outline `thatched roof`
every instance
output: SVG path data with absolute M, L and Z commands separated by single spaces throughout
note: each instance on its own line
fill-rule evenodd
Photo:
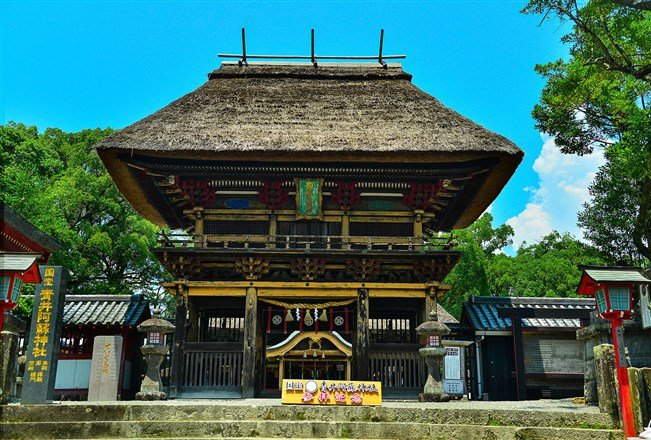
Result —
M 386 69 L 374 64 L 323 64 L 316 68 L 309 64 L 251 64 L 246 66 L 224 63 L 221 68 L 209 74 L 209 80 L 200 87 L 153 114 L 115 133 L 102 141 L 97 148 L 109 171 L 123 193 L 132 192 L 134 182 L 117 156 L 121 152 L 153 156 L 216 160 L 352 161 L 363 162 L 452 162 L 491 157 L 499 159 L 500 163 L 493 171 L 474 213 L 460 223 L 467 224 L 474 220 L 497 195 L 521 160 L 523 152 L 509 140 L 484 128 L 445 106 L 412 84 L 410 75 L 395 63 Z M 143 195 L 126 195 L 134 206 L 152 220 L 162 224 L 161 218 Z
M 439 101 L 417 88 L 410 82 L 411 76 L 395 65 L 386 69 L 369 65 L 355 67 L 287 65 L 250 65 L 246 67 L 224 65 L 209 75 L 210 80 L 197 89 L 148 117 L 110 136 L 99 145 L 98 149 L 126 149 L 144 152 L 306 151 L 387 152 L 410 151 L 433 152 L 485 152 L 521 155 L 521 150 L 506 138 L 487 130 L 443 105 Z

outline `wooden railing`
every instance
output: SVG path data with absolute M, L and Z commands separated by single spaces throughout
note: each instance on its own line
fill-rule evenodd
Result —
M 369 354 L 370 374 L 371 380 L 380 381 L 385 388 L 422 388 L 425 382 L 426 372 L 423 359 L 418 355 L 418 344 L 401 344 L 400 350 L 384 351 L 373 351 Z
M 182 387 L 240 387 L 241 383 L 243 352 L 241 344 L 223 343 L 185 343 Z
M 421 237 L 335 236 L 297 235 L 279 235 L 275 236 L 263 235 L 215 235 L 161 234 L 159 241 L 160 247 L 171 248 L 183 247 L 233 249 L 246 249 L 250 248 L 284 250 L 342 250 L 346 251 L 373 250 L 439 251 L 444 250 L 452 250 L 454 246 L 452 234 L 447 234 L 443 236 Z

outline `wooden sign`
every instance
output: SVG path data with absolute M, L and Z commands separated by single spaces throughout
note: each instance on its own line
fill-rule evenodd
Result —
M 369 405 L 374 406 L 381 405 L 382 401 L 382 395 L 381 382 L 365 381 L 316 380 L 301 380 L 283 379 L 281 403 L 286 404 L 315 405 L 340 405 L 344 406 L 349 405 L 356 406 Z
M 323 218 L 322 203 L 322 195 L 323 179 L 295 179 L 296 197 L 296 219 L 315 219 L 322 220 Z
M 67 270 L 59 266 L 40 266 L 42 283 L 36 286 L 28 346 L 26 353 L 26 362 L 21 401 L 24 404 L 41 404 L 53 399 L 64 304 Z

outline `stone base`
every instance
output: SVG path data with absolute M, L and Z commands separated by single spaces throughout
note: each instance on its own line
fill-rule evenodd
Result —
M 424 393 L 420 393 L 419 396 L 418 400 L 421 402 L 447 402 L 451 399 L 449 395 L 444 393 L 442 394 Z
M 156 391 L 144 392 L 140 391 L 142 392 L 138 392 L 135 396 L 136 400 L 151 401 L 162 400 L 166 400 L 167 396 L 164 392 Z

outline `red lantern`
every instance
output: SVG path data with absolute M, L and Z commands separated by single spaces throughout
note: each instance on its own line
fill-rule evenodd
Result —
M 37 261 L 37 257 L 30 254 L 3 254 L 0 275 L 0 330 L 2 327 L 5 310 L 10 310 L 17 307 L 21 288 L 24 283 L 37 284 L 41 282 L 41 279 Z

